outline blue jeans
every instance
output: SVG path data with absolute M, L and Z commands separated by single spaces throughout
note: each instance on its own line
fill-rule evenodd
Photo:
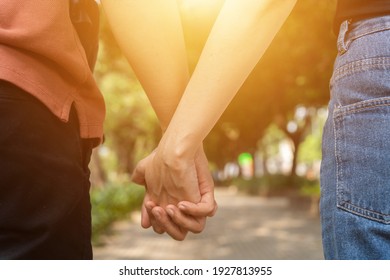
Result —
M 383 16 L 354 22 L 344 22 L 341 26 L 338 41 L 339 54 L 335 62 L 334 71 L 330 84 L 331 98 L 329 105 L 329 115 L 324 128 L 323 141 L 323 158 L 321 168 L 321 201 L 320 205 L 325 259 L 390 259 L 390 16 Z

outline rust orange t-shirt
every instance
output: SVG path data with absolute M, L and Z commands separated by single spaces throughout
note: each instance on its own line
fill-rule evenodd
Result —
M 77 112 L 80 124 L 80 133 L 82 138 L 102 138 L 105 109 L 103 97 L 96 84 L 87 61 L 86 55 L 70 18 L 69 11 L 69 1 L 61 0 L 1 0 L 0 5 L 0 80 L 5 80 L 14 84 L 33 95 L 44 104 L 60 119 L 64 122 L 68 121 L 70 110 L 73 104 Z

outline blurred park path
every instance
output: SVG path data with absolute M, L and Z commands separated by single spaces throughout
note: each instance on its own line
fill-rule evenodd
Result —
M 147 260 L 164 259 L 173 260 L 177 259 L 192 260 L 239 259 L 264 260 L 314 260 L 323 259 L 319 218 L 305 211 L 293 208 L 287 198 L 274 198 L 252 197 L 239 194 L 232 188 L 217 188 L 216 196 L 219 206 L 216 216 L 208 220 L 205 230 L 200 235 L 191 234 L 182 242 L 175 241 L 166 235 L 158 235 L 149 229 L 145 230 L 140 225 L 140 214 L 135 212 L 132 219 L 118 222 L 113 227 L 110 234 L 102 237 L 102 245 L 94 246 L 94 260 Z

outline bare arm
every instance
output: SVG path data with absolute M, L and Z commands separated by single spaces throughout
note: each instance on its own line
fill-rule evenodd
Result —
M 178 7 L 176 0 L 104 0 L 102 3 L 114 34 L 120 46 L 148 96 L 160 122 L 163 132 L 167 127 L 189 80 L 189 73 L 185 45 Z M 213 192 L 214 184 L 207 168 L 207 160 L 197 160 L 206 158 L 203 149 L 199 149 L 198 156 L 181 169 L 170 169 L 161 163 L 160 158 L 153 153 L 138 164 L 133 176 L 134 181 L 147 186 L 147 193 L 144 200 L 142 215 L 142 226 L 147 227 L 152 225 L 155 231 L 160 233 L 167 231 L 174 239 L 184 239 L 187 230 L 200 232 L 204 226 L 206 216 L 212 214 L 215 207 Z M 165 207 L 170 204 L 178 214 L 178 209 L 172 206 L 182 200 L 197 202 L 202 201 L 198 208 L 201 208 L 200 214 L 196 213 L 196 219 L 186 215 L 181 215 L 182 219 L 176 219 L 183 227 L 173 224 L 162 209 L 155 209 L 166 221 L 158 224 L 152 214 L 152 209 L 147 207 L 148 203 Z
M 167 164 L 177 166 L 182 161 L 192 157 L 200 144 L 210 131 L 257 63 L 269 45 L 296 3 L 296 0 L 226 0 L 211 32 L 194 72 L 160 146 L 160 152 Z
M 196 175 L 195 159 L 202 142 L 263 54 L 291 10 L 297 0 L 226 0 L 207 42 L 194 73 L 188 85 L 177 109 L 163 137 L 155 154 L 145 170 L 162 176 L 162 184 L 155 189 L 151 194 L 156 201 L 161 188 L 168 188 L 168 193 L 176 193 L 177 198 L 183 198 L 192 201 L 198 201 L 194 185 L 197 180 Z M 147 25 L 144 21 L 143 15 L 135 21 L 149 27 L 138 33 L 138 27 L 134 32 L 136 38 L 131 39 L 120 39 L 130 62 L 135 70 L 149 97 L 164 129 L 169 121 L 180 97 L 180 89 L 174 95 L 172 90 L 162 91 L 160 81 L 175 81 L 176 85 L 181 84 L 176 75 L 182 77 L 183 73 L 173 71 L 174 75 L 162 79 L 162 69 L 168 70 L 163 65 L 171 65 L 172 61 L 157 64 L 161 67 L 153 71 L 156 66 L 156 57 L 161 62 L 165 59 L 157 54 L 161 48 L 155 49 L 147 44 L 157 44 L 154 40 L 150 39 L 139 42 L 146 32 L 156 32 L 148 29 L 153 26 L 154 19 Z M 169 0 L 164 1 L 152 0 L 148 1 L 124 0 L 111 1 L 105 0 L 104 3 L 109 3 L 124 18 L 130 18 L 129 10 L 135 7 L 144 8 L 143 13 L 149 9 L 161 12 L 157 17 L 162 16 L 161 10 L 167 2 L 174 4 Z M 142 47 L 150 48 L 150 52 L 141 52 L 142 56 L 134 55 Z M 124 36 L 130 32 L 126 25 L 117 36 Z M 188 213 L 194 210 L 193 204 L 186 204 Z M 172 102 L 166 103 L 166 94 Z M 166 41 L 164 47 L 171 46 Z M 170 108 L 168 114 L 165 108 Z M 173 174 L 173 179 L 168 177 Z M 162 36 L 160 41 L 164 43 Z M 134 44 L 132 48 L 127 46 Z
M 163 132 L 168 125 L 189 80 L 189 73 L 183 33 L 179 11 L 176 0 L 115 0 L 106 0 L 102 2 L 112 29 L 119 44 L 148 96 L 161 124 Z M 168 170 L 162 165 L 153 163 L 159 160 L 154 152 L 147 160 L 148 168 L 145 169 L 146 183 L 151 199 L 160 204 L 176 203 L 181 200 L 189 200 L 197 203 L 200 199 L 197 183 L 196 173 L 193 162 L 186 167 L 185 173 L 180 170 Z
M 176 0 L 107 0 L 102 0 L 102 5 L 118 44 L 128 60 L 145 91 L 156 113 L 163 131 L 166 129 L 175 111 L 180 99 L 189 80 L 189 73 L 184 39 L 180 16 Z

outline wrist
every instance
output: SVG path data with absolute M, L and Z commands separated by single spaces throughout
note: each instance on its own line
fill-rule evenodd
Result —
M 191 137 L 181 137 L 177 135 L 173 135 L 169 132 L 165 132 L 158 146 L 158 155 L 159 157 L 165 165 L 172 169 L 182 169 L 187 167 L 187 165 L 192 164 L 196 155 L 198 150 L 202 143 L 197 143 L 191 140 Z

